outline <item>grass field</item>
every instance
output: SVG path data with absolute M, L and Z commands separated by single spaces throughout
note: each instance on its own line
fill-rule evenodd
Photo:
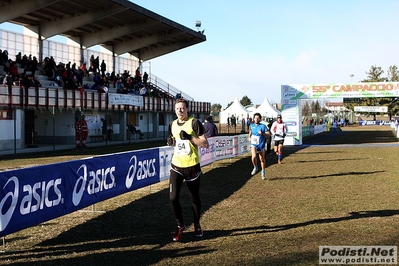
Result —
M 18 232 L 5 237 L 5 245 L 1 247 L 0 265 L 310 265 L 318 265 L 318 250 L 320 245 L 345 245 L 352 246 L 375 245 L 399 245 L 399 190 L 398 143 L 394 132 L 388 126 L 374 127 L 351 127 L 343 127 L 339 134 L 326 133 L 304 141 L 302 146 L 286 146 L 282 165 L 276 164 L 276 156 L 267 155 L 267 181 L 261 180 L 260 174 L 249 176 L 252 169 L 249 155 L 216 162 L 213 166 L 204 166 L 201 187 L 203 210 L 202 222 L 204 237 L 196 240 L 193 231 L 191 207 L 185 185 L 182 191 L 182 204 L 188 229 L 184 234 L 181 242 L 175 243 L 171 241 L 175 226 L 168 200 L 167 181 L 148 187 L 99 203 L 94 206 Z M 0 161 L 7 168 L 73 159 L 82 156 L 71 153 L 48 158 L 44 156 Z M 103 151 L 94 150 L 90 153 L 99 153 Z

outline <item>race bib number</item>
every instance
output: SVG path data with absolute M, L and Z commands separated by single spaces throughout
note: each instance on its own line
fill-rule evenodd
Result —
M 257 136 L 253 135 L 251 137 L 251 144 L 258 145 L 259 145 L 260 137 L 261 136 Z
M 176 141 L 175 152 L 176 155 L 179 156 L 189 155 L 191 152 L 189 140 L 174 140 Z

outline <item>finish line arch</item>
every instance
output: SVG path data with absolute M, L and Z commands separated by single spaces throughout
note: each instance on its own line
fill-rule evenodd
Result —
M 288 132 L 284 142 L 285 145 L 302 145 L 302 114 L 301 99 L 316 99 L 347 98 L 367 98 L 390 97 L 399 97 L 399 82 L 371 82 L 369 83 L 349 83 L 313 84 L 295 84 L 281 85 L 281 95 L 282 113 L 283 119 L 287 126 Z

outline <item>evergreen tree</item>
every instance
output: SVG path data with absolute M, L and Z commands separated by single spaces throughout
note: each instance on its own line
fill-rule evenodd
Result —
M 387 80 L 387 78 L 382 76 L 384 72 L 381 67 L 378 67 L 374 65 L 375 66 L 371 66 L 369 71 L 364 73 L 368 74 L 367 75 L 367 79 L 360 81 L 363 82 L 383 82 Z
M 396 65 L 392 65 L 394 66 L 390 66 L 387 72 L 387 81 L 394 82 L 395 82 L 399 81 L 399 71 Z
M 252 101 L 246 96 L 244 96 L 240 101 L 240 102 L 243 106 L 247 106 L 252 104 Z
M 216 120 L 217 120 L 219 119 L 215 119 L 216 118 L 219 118 L 220 111 L 222 107 L 221 104 L 217 103 L 216 104 L 212 104 L 211 109 L 211 116 L 213 116 L 215 121 Z

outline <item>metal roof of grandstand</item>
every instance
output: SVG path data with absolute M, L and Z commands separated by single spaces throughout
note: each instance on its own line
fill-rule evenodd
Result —
M 87 48 L 98 44 L 119 55 L 125 53 L 129 53 L 144 61 L 154 58 L 206 41 L 206 36 L 199 31 L 193 30 L 126 0 L 22 0 L 0 0 L 0 23 L 8 22 L 24 26 L 45 38 L 59 35 L 67 37 Z

